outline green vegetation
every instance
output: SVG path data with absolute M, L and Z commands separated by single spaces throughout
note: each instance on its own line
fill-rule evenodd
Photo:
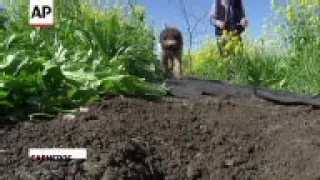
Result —
M 225 47 L 228 51 L 230 55 L 225 58 L 221 58 L 218 53 L 215 40 L 211 39 L 202 46 L 201 50 L 193 53 L 194 62 L 192 67 L 187 70 L 188 73 L 197 75 L 201 77 L 213 79 L 227 79 L 229 68 L 233 72 L 230 78 L 233 82 L 250 85 L 257 87 L 266 87 L 313 95 L 320 95 L 320 16 L 319 12 L 320 6 L 319 1 L 305 0 L 293 0 L 287 7 L 279 7 L 273 2 L 277 18 L 273 23 L 268 25 L 269 29 L 261 40 L 251 41 L 248 36 L 244 35 L 244 50 L 239 46 L 236 38 L 231 38 L 232 40 Z M 225 38 L 232 37 L 229 35 L 225 34 Z M 237 56 L 231 56 L 234 52 Z
M 154 35 L 152 28 L 148 27 L 145 21 L 146 15 L 143 7 L 137 6 L 128 15 L 121 5 L 115 5 L 107 11 L 100 10 L 91 4 L 79 4 L 75 1 L 56 0 L 57 23 L 55 28 L 34 28 L 28 26 L 28 4 L 22 4 L 14 9 L 10 9 L 8 13 L 1 15 L 0 24 L 7 23 L 0 31 L 0 117 L 9 117 L 13 119 L 25 119 L 31 116 L 44 117 L 55 115 L 66 110 L 70 110 L 108 95 L 122 94 L 156 98 L 166 94 L 166 90 L 160 86 L 150 83 L 158 79 L 157 59 L 154 53 Z M 14 12 L 16 15 L 14 20 L 12 16 Z

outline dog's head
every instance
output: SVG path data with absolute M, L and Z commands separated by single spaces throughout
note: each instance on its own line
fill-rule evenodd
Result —
M 176 28 L 170 27 L 166 27 L 161 33 L 160 38 L 160 42 L 163 48 L 167 49 L 170 48 L 179 48 L 181 47 L 183 43 L 182 40 L 182 36 L 180 31 Z

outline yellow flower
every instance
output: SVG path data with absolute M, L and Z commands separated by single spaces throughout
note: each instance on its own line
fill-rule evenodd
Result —
M 240 40 L 238 36 L 234 36 L 230 39 L 233 41 L 238 42 Z

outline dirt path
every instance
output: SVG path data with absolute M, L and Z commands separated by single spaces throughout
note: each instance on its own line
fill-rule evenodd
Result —
M 183 180 L 187 179 L 218 180 L 238 179 L 285 180 L 320 180 L 320 111 L 307 106 L 287 106 L 277 105 L 249 96 L 245 98 L 218 95 L 216 96 L 203 96 L 199 98 L 168 98 L 155 102 L 137 99 L 119 97 L 95 103 L 89 106 L 89 112 L 78 112 L 74 119 L 66 119 L 61 117 L 51 121 L 38 123 L 24 122 L 3 131 L 0 137 L 0 148 L 9 151 L 6 153 L 0 152 L 0 179 L 52 179 L 56 180 L 71 179 L 79 180 L 83 179 L 92 180 L 98 179 L 109 180 L 117 179 L 132 180 Z M 27 159 L 27 149 L 37 147 L 88 147 L 88 161 L 57 162 L 32 162 Z

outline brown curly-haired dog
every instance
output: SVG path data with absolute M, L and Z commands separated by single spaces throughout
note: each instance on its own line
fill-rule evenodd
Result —
M 182 57 L 183 49 L 183 37 L 181 32 L 179 29 L 172 27 L 165 27 L 165 29 L 161 32 L 160 36 L 160 40 L 162 52 L 162 63 L 164 70 L 164 79 L 166 79 L 169 77 L 169 73 L 173 73 L 175 78 L 180 79 L 184 78 L 183 77 Z

